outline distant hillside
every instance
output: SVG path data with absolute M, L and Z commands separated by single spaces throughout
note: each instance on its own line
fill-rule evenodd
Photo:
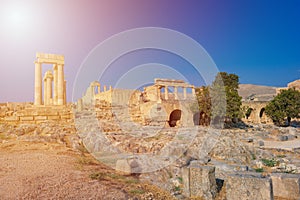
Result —
M 239 89 L 238 91 L 240 96 L 245 100 L 251 98 L 258 98 L 258 100 L 267 101 L 273 98 L 276 94 L 276 87 L 264 86 L 249 84 L 241 84 L 239 85 Z

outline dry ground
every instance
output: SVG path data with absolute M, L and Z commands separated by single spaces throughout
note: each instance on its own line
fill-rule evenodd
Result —
M 120 175 L 100 164 L 87 154 L 75 152 L 61 144 L 52 143 L 29 142 L 14 140 L 10 140 L 0 143 L 0 199 L 147 199 L 172 199 L 166 192 L 162 191 L 154 186 L 139 182 L 137 178 L 133 176 Z

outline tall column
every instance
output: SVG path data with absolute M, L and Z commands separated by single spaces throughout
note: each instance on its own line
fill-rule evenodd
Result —
M 178 90 L 177 86 L 174 86 L 174 96 L 175 100 L 178 100 Z
M 157 103 L 161 103 L 161 90 L 160 86 L 157 86 Z
M 47 82 L 46 73 L 43 80 L 44 82 L 44 105 L 48 105 L 48 100 L 47 102 L 48 98 L 48 93 L 46 85 L 47 87 Z
M 165 86 L 165 100 L 168 100 L 168 86 Z
M 57 105 L 58 93 L 58 73 L 57 66 L 55 63 L 53 66 L 53 89 L 54 87 L 53 92 L 53 104 L 56 105 Z
M 103 87 L 104 92 L 106 92 L 107 88 L 105 84 Z
M 57 86 L 58 99 L 57 100 L 57 105 L 63 105 L 64 103 L 64 74 L 63 65 L 59 64 L 57 66 L 58 73 L 57 80 L 58 78 L 57 83 L 58 83 Z
M 195 91 L 195 88 L 193 86 L 192 88 L 192 95 L 194 99 L 196 95 Z
M 188 98 L 187 97 L 186 87 L 183 87 L 183 91 L 184 99 Z
M 48 71 L 45 73 L 44 80 L 44 105 L 51 105 L 52 91 L 52 84 L 53 76 L 51 72 L 52 71 Z
M 102 93 L 101 92 L 101 85 L 99 83 L 98 88 L 98 94 Z
M 67 103 L 66 94 L 66 87 L 67 83 L 66 85 L 66 80 L 64 80 L 64 105 L 68 104 Z
M 34 105 L 42 105 L 42 78 L 41 63 L 35 62 L 35 88 L 34 101 Z

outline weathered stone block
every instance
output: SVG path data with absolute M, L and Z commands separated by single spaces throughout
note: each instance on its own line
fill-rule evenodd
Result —
M 233 174 L 229 175 L 226 181 L 226 198 L 232 200 L 252 200 L 256 199 L 263 200 L 273 200 L 273 194 L 272 183 L 271 178 L 263 177 L 262 178 L 261 174 L 255 173 L 241 173 L 239 174 Z
M 61 119 L 70 119 L 72 117 L 69 115 L 61 115 L 61 117 L 60 115 Z
M 279 173 L 277 174 L 272 174 L 271 177 L 273 185 L 274 196 L 276 197 L 288 199 L 293 200 L 299 200 L 300 198 L 300 175 L 298 174 L 287 174 Z
M 182 171 L 183 183 L 184 187 L 183 191 L 185 196 L 186 196 L 194 198 L 199 197 L 206 200 L 214 199 L 216 195 L 217 189 L 215 175 L 215 167 L 211 166 L 206 166 L 196 165 L 196 163 L 192 164 L 188 167 L 183 169 Z
M 47 116 L 47 119 L 50 120 L 59 120 L 60 118 L 60 116 L 56 115 L 57 116 L 53 115 L 55 116 Z
M 37 120 L 47 120 L 47 116 L 35 116 L 34 119 Z
M 20 121 L 33 121 L 34 120 L 33 116 L 21 116 L 20 119 Z
M 141 166 L 136 159 L 132 158 L 126 158 L 128 159 L 123 159 L 117 160 L 116 164 L 116 168 L 115 168 L 117 171 L 122 172 L 127 174 L 136 173 L 140 173 L 141 171 L 141 167 L 139 166 Z
M 3 119 L 6 121 L 18 121 L 21 119 L 17 116 L 7 116 Z

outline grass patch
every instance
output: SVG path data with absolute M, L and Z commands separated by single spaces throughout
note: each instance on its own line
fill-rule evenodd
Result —
M 180 191 L 181 190 L 180 186 L 175 186 L 174 190 L 175 188 L 175 191 Z
M 265 172 L 264 171 L 264 169 L 262 168 L 258 168 L 254 170 L 259 173 Z
M 92 158 L 88 157 L 79 157 L 76 162 L 81 165 L 90 165 L 97 164 L 95 162 Z
M 102 180 L 108 180 L 115 181 L 113 180 L 126 184 L 138 184 L 139 182 L 139 180 L 129 176 L 126 176 L 118 174 L 103 172 L 94 172 L 88 176 L 94 180 L 96 179 L 101 181 Z
M 253 153 L 251 153 L 251 158 L 252 160 L 256 160 L 256 155 Z
M 285 158 L 287 156 L 283 154 L 279 154 L 281 155 L 278 155 L 275 157 L 280 158 Z
M 264 165 L 269 167 L 273 167 L 277 165 L 277 161 L 274 160 L 276 159 L 271 158 L 273 159 L 264 159 L 264 158 L 260 161 L 262 161 Z
M 146 192 L 142 189 L 133 189 L 128 192 L 133 195 L 138 195 L 143 194 Z
M 91 174 L 90 173 L 89 177 L 94 180 L 100 180 L 104 178 L 104 174 L 103 173 L 95 172 Z
M 182 185 L 183 182 L 183 178 L 181 177 L 177 177 L 177 178 Z

